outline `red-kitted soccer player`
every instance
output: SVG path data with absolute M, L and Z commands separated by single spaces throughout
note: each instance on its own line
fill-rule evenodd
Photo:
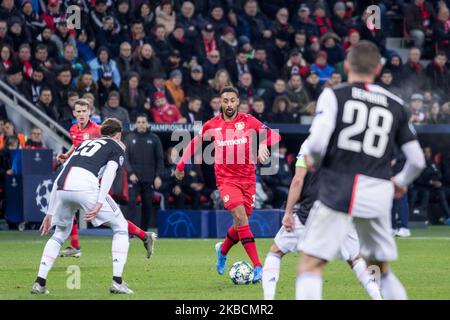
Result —
M 100 126 L 91 120 L 90 119 L 91 109 L 87 100 L 83 99 L 80 99 L 75 102 L 73 112 L 76 122 L 70 129 L 70 133 L 73 143 L 70 149 L 64 154 L 59 154 L 56 159 L 63 163 L 71 156 L 74 151 L 84 140 L 93 139 L 101 137 L 100 132 Z M 147 251 L 147 257 L 150 258 L 153 252 L 154 242 L 156 238 L 156 234 L 152 232 L 145 232 L 130 221 L 128 221 L 128 231 L 130 235 L 134 235 L 142 240 Z M 79 242 L 78 228 L 75 220 L 70 235 L 70 246 L 60 252 L 60 257 L 81 257 L 81 248 Z
M 252 145 L 256 138 L 266 134 L 259 143 L 258 160 L 263 163 L 269 158 L 270 154 L 267 147 L 280 141 L 280 135 L 276 132 L 269 129 L 257 119 L 250 115 L 238 112 L 239 100 L 238 91 L 232 87 L 226 87 L 220 92 L 222 113 L 205 123 L 199 135 L 192 139 L 184 151 L 182 158 L 177 166 L 175 174 L 177 179 L 181 180 L 184 176 L 184 168 L 185 164 L 202 144 L 202 140 L 213 140 L 215 148 L 214 162 L 217 186 L 226 209 L 230 211 L 235 222 L 229 229 L 224 241 L 216 244 L 217 260 L 217 272 L 222 275 L 225 271 L 226 260 L 227 254 L 233 245 L 240 241 L 246 251 L 254 266 L 253 284 L 259 282 L 262 276 L 262 267 L 257 250 L 254 237 L 249 226 L 249 219 L 253 208 L 256 190 L 255 160 L 253 156 Z

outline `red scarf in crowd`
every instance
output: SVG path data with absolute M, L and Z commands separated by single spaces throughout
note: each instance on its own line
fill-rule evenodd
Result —
M 33 71 L 32 65 L 31 65 L 30 61 L 22 61 L 23 65 L 23 74 L 27 77 L 31 79 Z
M 216 46 L 215 39 L 210 40 L 209 42 L 205 39 L 203 39 L 204 46 L 206 53 L 207 54 L 214 50 L 216 50 Z
M 331 22 L 328 18 L 324 18 L 316 17 L 315 20 L 316 24 L 319 28 L 320 35 L 322 35 L 326 33 L 329 30 L 333 31 L 333 28 Z
M 412 70 L 414 70 L 415 73 L 419 73 L 421 72 L 423 67 L 422 66 L 420 63 L 415 63 L 411 61 L 408 61 L 408 63 Z

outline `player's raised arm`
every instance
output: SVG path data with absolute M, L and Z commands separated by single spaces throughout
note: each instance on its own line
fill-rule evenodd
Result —
M 202 145 L 202 142 L 208 129 L 208 122 L 206 122 L 200 132 L 192 139 L 191 139 L 189 143 L 183 151 L 183 154 L 179 162 L 176 167 L 175 176 L 178 180 L 182 180 L 184 176 L 184 171 L 185 165 L 192 157 Z
M 251 116 L 251 124 L 252 128 L 256 131 L 261 138 L 258 149 L 258 158 L 261 163 L 265 163 L 269 157 L 270 153 L 268 147 L 273 145 L 281 141 L 281 137 L 278 132 L 271 129 L 257 119 Z
M 305 157 L 310 157 L 314 163 L 319 163 L 321 159 L 324 155 L 328 146 L 332 134 L 336 125 L 336 119 L 338 107 L 336 96 L 332 89 L 328 88 L 325 88 L 318 99 L 315 116 L 310 129 L 310 134 L 308 138 L 308 144 L 305 150 Z
M 404 109 L 403 118 L 398 129 L 396 137 L 396 143 L 401 146 L 401 148 L 406 158 L 406 162 L 402 170 L 397 175 L 392 178 L 395 186 L 395 197 L 401 197 L 407 190 L 407 186 L 411 184 L 421 173 L 425 166 L 425 159 L 420 145 L 417 139 L 414 129 L 409 121 L 409 114 L 406 109 Z

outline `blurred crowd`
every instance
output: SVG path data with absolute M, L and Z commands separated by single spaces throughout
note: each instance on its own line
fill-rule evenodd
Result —
M 401 96 L 411 111 L 411 119 L 414 124 L 450 124 L 450 0 L 383 0 L 379 1 L 295 0 L 117 0 L 0 0 L 0 78 L 51 118 L 68 129 L 74 122 L 72 110 L 75 101 L 81 97 L 89 100 L 93 111 L 92 120 L 99 122 L 106 117 L 115 117 L 126 123 L 135 124 L 142 113 L 150 123 L 189 123 L 208 120 L 220 113 L 220 100 L 218 94 L 224 86 L 233 85 L 238 88 L 241 97 L 240 112 L 250 113 L 264 123 L 311 123 L 315 110 L 315 103 L 323 88 L 335 86 L 346 80 L 343 62 L 349 49 L 360 40 L 370 40 L 378 46 L 383 57 L 383 68 L 376 83 Z M 194 167 L 186 185 L 161 185 L 172 202 L 180 204 L 186 199 L 196 208 L 215 190 L 209 188 L 212 184 L 201 180 L 204 175 Z M 285 178 L 261 179 L 261 203 L 278 206 L 289 185 L 282 184 Z M 2 128 L 2 145 L 14 145 L 12 136 L 19 136 L 6 128 L 10 125 L 5 107 L 0 104 L 0 118 L 6 123 Z M 402 54 L 387 46 L 387 37 L 402 37 L 408 49 L 407 60 L 403 61 Z M 377 4 L 380 19 L 373 20 L 372 13 L 365 9 L 372 4 Z M 17 139 L 19 144 L 34 143 L 33 132 L 28 139 Z M 168 176 L 171 163 L 167 160 L 163 175 Z M 170 158 L 171 149 L 164 152 Z

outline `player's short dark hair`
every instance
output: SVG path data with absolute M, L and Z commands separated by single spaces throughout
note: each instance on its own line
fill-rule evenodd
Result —
M 381 56 L 379 52 L 378 47 L 373 43 L 369 41 L 363 40 L 351 47 L 347 56 L 347 61 L 349 62 L 351 70 L 357 74 L 368 75 L 372 75 L 380 62 Z
M 239 97 L 239 93 L 237 89 L 231 86 L 225 86 L 220 92 L 220 96 L 221 96 L 225 93 L 231 92 L 236 94 L 237 97 Z
M 138 118 L 145 118 L 147 121 L 148 123 L 148 118 L 147 114 L 143 113 L 138 114 L 136 117 L 136 121 L 137 119 Z
M 86 99 L 80 98 L 82 99 L 78 99 L 74 104 L 74 110 L 77 105 L 84 106 L 88 106 L 86 107 L 90 108 L 90 103 Z
M 106 136 L 111 137 L 117 134 L 118 133 L 122 132 L 122 125 L 121 121 L 115 118 L 107 118 L 102 123 L 100 131 L 102 136 Z

